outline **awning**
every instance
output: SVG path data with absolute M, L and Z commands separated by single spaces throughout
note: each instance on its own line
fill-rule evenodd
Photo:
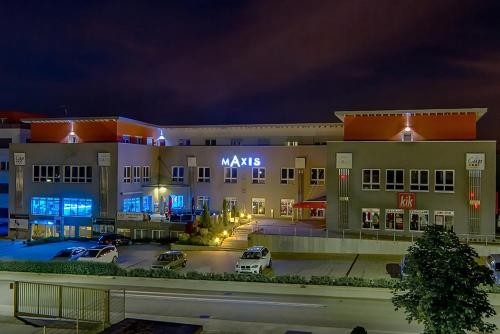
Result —
M 293 204 L 293 208 L 302 208 L 321 209 L 325 209 L 326 207 L 326 202 L 322 201 L 304 201 L 306 202 L 302 202 Z

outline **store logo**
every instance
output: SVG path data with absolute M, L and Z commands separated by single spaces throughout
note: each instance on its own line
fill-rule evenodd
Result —
M 222 158 L 222 166 L 233 167 L 251 166 L 256 167 L 261 166 L 261 163 L 260 158 L 246 157 L 239 157 L 235 155 L 234 155 L 231 161 L 229 158 Z
M 416 205 L 416 198 L 415 193 L 408 193 L 404 192 L 406 193 L 398 193 L 398 208 L 401 209 L 415 209 Z
M 484 170 L 485 162 L 485 157 L 484 153 L 467 153 L 466 156 L 466 169 L 469 170 Z

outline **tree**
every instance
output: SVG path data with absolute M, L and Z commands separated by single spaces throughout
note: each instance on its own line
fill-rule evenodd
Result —
M 202 228 L 210 228 L 211 223 L 211 219 L 210 214 L 207 203 L 204 203 L 203 208 L 203 210 L 201 218 L 201 224 Z
M 492 333 L 497 329 L 495 325 L 484 321 L 483 317 L 489 318 L 496 313 L 489 303 L 486 292 L 481 289 L 481 285 L 490 285 L 494 283 L 490 270 L 474 261 L 478 256 L 477 252 L 467 244 L 461 243 L 454 232 L 444 232 L 435 226 L 429 226 L 421 237 L 408 250 L 408 262 L 404 269 L 405 275 L 394 290 L 392 301 L 397 309 L 405 308 L 406 318 L 409 322 L 416 321 L 423 324 L 425 328 L 424 334 L 464 334 L 468 331 L 477 331 L 483 333 Z
M 224 197 L 222 205 L 222 215 L 223 223 L 225 226 L 228 222 L 228 204 L 226 199 Z

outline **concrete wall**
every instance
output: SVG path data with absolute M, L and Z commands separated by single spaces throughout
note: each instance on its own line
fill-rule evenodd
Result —
M 298 174 L 295 170 L 295 184 L 280 184 L 280 167 L 295 168 L 295 157 L 306 157 L 306 168 L 304 174 L 304 200 L 324 195 L 326 190 L 324 185 L 310 185 L 310 167 L 326 168 L 326 145 L 313 145 L 308 146 L 204 146 L 160 147 L 162 166 L 162 173 L 166 173 L 165 181 L 170 184 L 167 191 L 171 193 L 179 193 L 188 196 L 191 188 L 195 197 L 200 196 L 210 196 L 211 209 L 221 210 L 224 197 L 236 197 L 240 211 L 251 212 L 251 204 L 252 198 L 266 198 L 266 208 L 265 217 L 280 217 L 280 199 L 294 199 L 297 203 L 298 197 Z M 266 167 L 266 175 L 265 184 L 252 184 L 252 166 L 242 166 L 238 168 L 238 178 L 237 183 L 224 183 L 224 168 L 221 163 L 223 158 L 232 159 L 235 155 L 239 157 L 260 157 L 261 167 Z M 195 168 L 190 172 L 195 173 L 191 187 L 189 187 L 189 172 L 187 166 L 187 159 L 190 155 L 197 158 L 197 166 L 210 167 L 210 183 L 197 183 L 197 169 Z M 185 180 L 183 185 L 171 185 L 171 166 L 185 166 Z M 191 204 L 184 198 L 185 205 Z
M 420 142 L 332 142 L 328 142 L 327 183 L 328 192 L 327 221 L 329 229 L 340 229 L 338 219 L 338 171 L 336 167 L 336 152 L 352 152 L 352 167 L 349 178 L 349 229 L 356 231 L 361 228 L 362 218 L 362 208 L 380 208 L 380 231 L 385 231 L 385 209 L 397 209 L 397 191 L 385 191 L 385 169 L 405 169 L 405 191 L 416 192 L 416 209 L 423 210 L 429 210 L 429 223 L 434 223 L 433 214 L 435 210 L 447 210 L 455 212 L 454 225 L 454 231 L 458 234 L 469 234 L 468 211 L 468 174 L 465 168 L 465 161 L 466 153 L 485 153 L 486 165 L 482 175 L 480 210 L 481 214 L 480 235 L 495 235 L 495 223 L 496 145 L 494 141 Z M 434 191 L 434 171 L 438 169 L 448 169 L 455 170 L 455 191 L 451 193 L 439 193 Z M 410 169 L 429 169 L 429 192 L 417 192 L 409 190 L 410 180 Z M 381 169 L 381 191 L 362 191 L 362 169 Z M 409 230 L 409 212 L 405 209 L 404 224 L 404 230 L 396 233 L 408 234 Z

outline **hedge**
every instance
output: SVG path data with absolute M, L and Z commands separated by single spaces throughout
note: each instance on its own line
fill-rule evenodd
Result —
M 387 278 L 371 279 L 352 277 L 311 276 L 311 278 L 295 275 L 287 275 L 270 277 L 263 274 L 252 275 L 232 273 L 210 273 L 192 272 L 182 273 L 177 271 L 164 269 L 143 269 L 139 268 L 126 270 L 115 264 L 110 264 L 87 262 L 46 262 L 24 261 L 10 261 L 6 262 L 0 261 L 0 271 L 15 272 L 49 273 L 64 274 L 129 277 L 135 277 L 200 280 L 223 281 L 249 282 L 289 284 L 312 285 L 339 286 L 366 287 L 375 288 L 394 288 L 400 279 Z M 482 288 L 489 293 L 500 293 L 500 286 L 486 286 Z

